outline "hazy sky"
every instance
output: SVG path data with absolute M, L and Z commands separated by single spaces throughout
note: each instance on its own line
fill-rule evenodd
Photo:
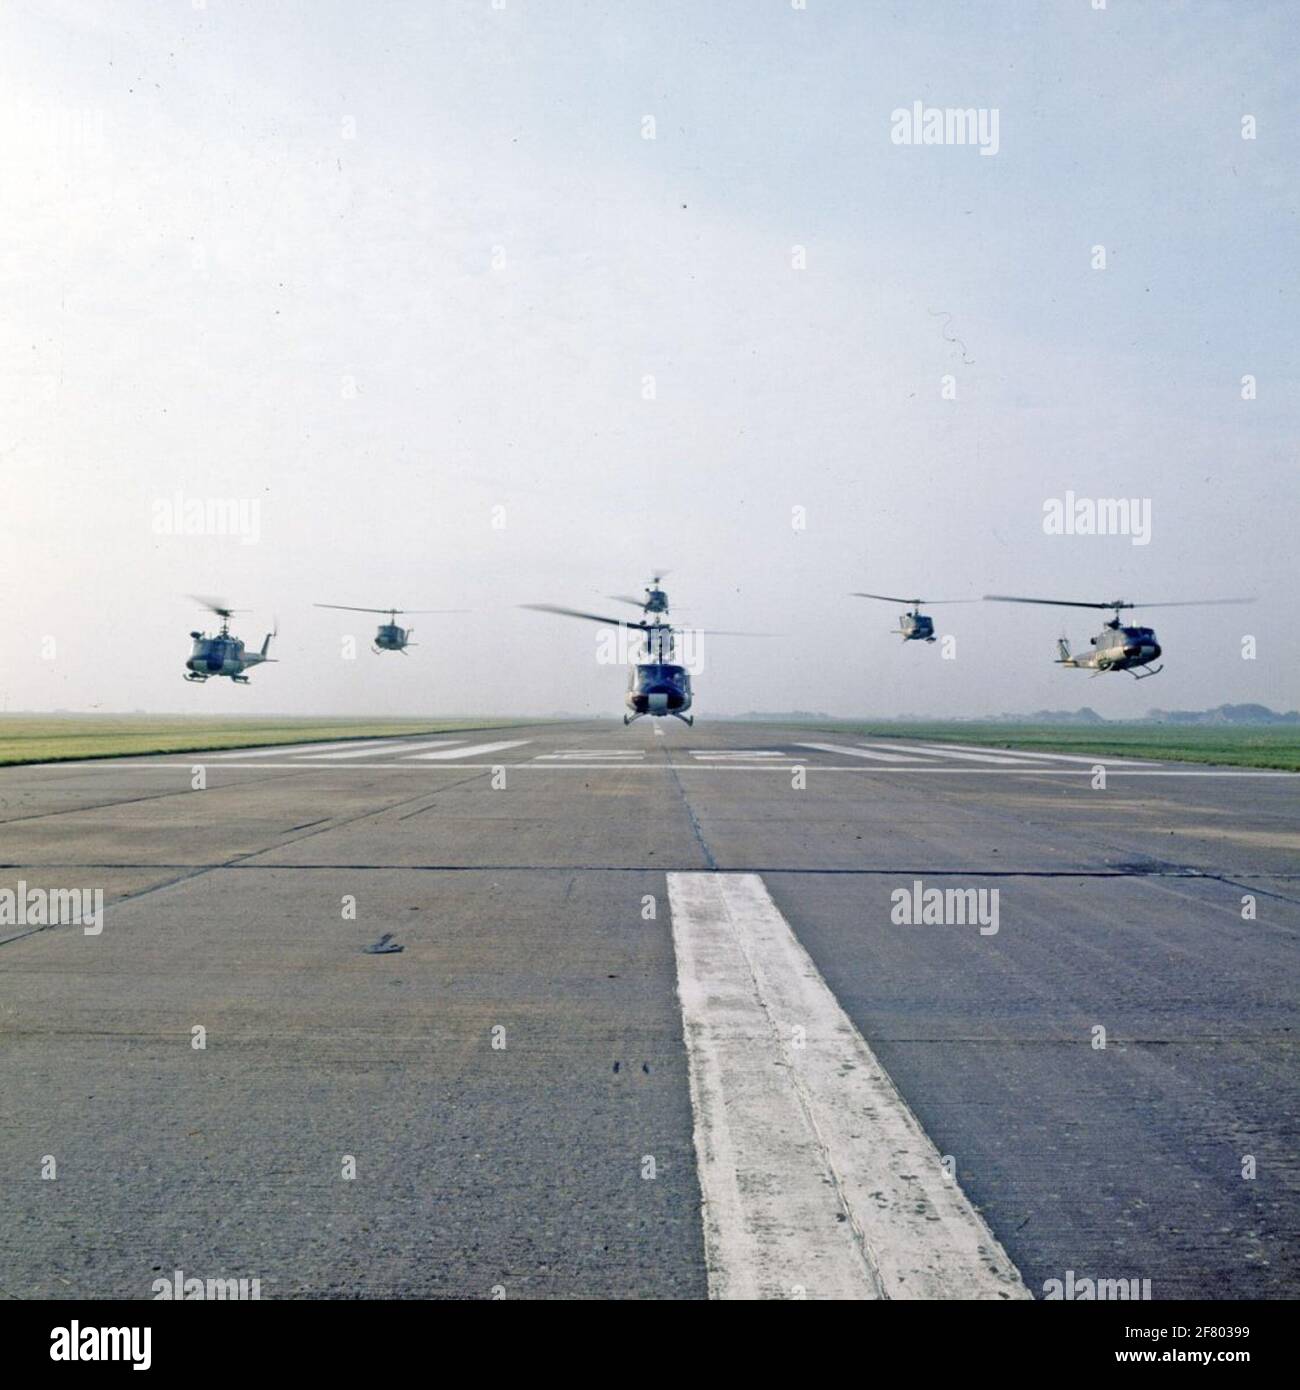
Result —
M 1300 704 L 1297 598 L 1297 23 L 1292 3 L 869 3 L 865 0 L 604 0 L 255 3 L 251 0 L 9 0 L 0 16 L 0 698 L 9 707 L 309 713 L 620 712 L 624 672 L 596 664 L 596 628 L 514 608 L 530 600 L 592 607 L 665 565 L 681 616 L 704 625 L 775 630 L 785 641 L 715 639 L 696 683 L 697 713 L 803 708 L 839 714 L 969 714 L 1090 704 L 1108 716 L 1234 701 Z M 846 596 L 855 589 L 946 598 L 994 592 L 1158 600 L 1259 593 L 1255 607 L 1154 612 L 1168 668 L 1150 685 L 1053 666 L 1060 631 L 1086 648 L 1094 614 L 990 605 L 934 610 L 957 655 L 890 636 L 896 610 Z M 181 685 L 190 629 L 207 623 L 188 593 L 215 593 L 251 610 L 238 629 L 256 643 L 278 613 L 282 664 L 253 672 L 251 687 Z M 1151 539 L 1044 534 L 1043 505 L 1064 495 L 1151 500 Z M 998 150 L 892 142 L 891 112 L 914 104 L 997 112 Z M 410 658 L 369 654 L 367 625 L 311 609 L 314 601 L 476 609 L 474 615 L 420 618 Z M 158 512 L 176 497 L 258 503 L 256 535 L 165 535 Z M 340 657 L 343 632 L 363 638 L 356 661 Z

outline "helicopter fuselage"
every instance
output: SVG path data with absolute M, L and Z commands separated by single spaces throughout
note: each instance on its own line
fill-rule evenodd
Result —
M 648 715 L 660 717 L 670 715 L 683 718 L 692 705 L 691 679 L 685 668 L 679 664 L 657 662 L 637 664 L 631 669 L 625 702 L 633 717 Z
M 193 643 L 192 652 L 186 663 L 187 671 L 185 677 L 188 681 L 202 682 L 214 676 L 226 677 L 243 684 L 245 670 L 269 659 L 265 652 L 247 652 L 243 640 L 227 635 L 208 636 L 192 632 Z
M 933 621 L 929 616 L 916 611 L 910 611 L 899 616 L 899 626 L 897 630 L 904 640 L 923 640 L 929 642 L 935 642 Z
M 374 642 L 374 649 L 381 651 L 402 651 L 409 643 L 409 639 L 414 630 L 407 630 L 393 623 L 379 625 Z
M 1058 664 L 1099 672 L 1130 670 L 1138 679 L 1158 673 L 1158 668 L 1146 671 L 1143 676 L 1138 676 L 1138 669 L 1148 666 L 1160 657 L 1162 651 L 1153 629 L 1148 627 L 1124 625 L 1113 622 L 1105 625 L 1099 634 L 1089 640 L 1093 650 L 1086 655 L 1072 656 L 1063 638 L 1058 644 Z

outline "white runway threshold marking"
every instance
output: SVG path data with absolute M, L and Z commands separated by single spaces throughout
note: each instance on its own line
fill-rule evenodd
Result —
M 807 743 L 797 743 L 797 747 L 840 755 L 844 755 L 890 763 L 914 763 L 920 760 L 915 755 L 902 756 L 898 754 L 870 750 L 865 747 L 853 747 L 834 744 L 809 742 Z
M 247 757 L 266 757 L 278 755 L 295 755 L 323 751 L 336 750 L 343 744 L 342 739 L 329 742 L 303 745 L 279 745 L 263 748 L 245 748 L 222 752 L 209 753 L 205 756 L 211 759 L 229 759 Z M 366 746 L 373 749 L 377 744 L 371 743 Z
M 487 743 L 456 749 L 448 749 L 431 752 L 415 754 L 411 761 L 428 761 L 458 759 L 488 754 L 522 746 L 531 740 L 512 740 Z
M 1085 757 L 1052 752 L 1031 752 L 1019 749 L 998 749 L 999 755 L 1012 759 L 1023 759 L 1072 762 L 1093 766 L 1122 760 L 1127 765 L 1145 767 L 1154 766 L 1151 762 L 1132 759 L 1126 755 L 1098 755 L 1094 757 Z M 952 752 L 953 745 L 934 744 L 925 746 L 940 752 Z
M 367 756 L 372 753 L 377 753 L 386 757 L 435 748 L 444 748 L 456 744 L 465 743 L 464 739 L 438 740 L 423 739 L 418 741 L 381 744 L 335 752 L 315 755 L 317 761 L 350 759 Z
M 772 750 L 718 750 L 714 751 L 689 749 L 690 757 L 700 760 L 710 759 L 719 761 L 740 763 L 755 762 L 766 759 L 787 759 L 788 755 L 782 751 Z
M 667 878 L 690 1079 L 711 1298 L 916 1299 L 1029 1298 L 1018 1271 L 957 1184 L 945 1176 L 940 1155 L 774 905 L 759 875 L 669 872 Z
M 1022 760 L 1017 757 L 1007 756 L 1000 752 L 996 753 L 975 752 L 962 749 L 949 748 L 942 750 L 921 746 L 899 745 L 890 744 L 890 748 L 897 747 L 902 752 L 930 757 L 945 756 L 959 760 L 1012 766 L 1023 765 Z M 870 745 L 877 748 L 882 745 Z
M 580 750 L 563 750 L 551 753 L 540 754 L 534 760 L 535 762 L 550 761 L 567 761 L 582 762 L 598 759 L 633 761 L 645 757 L 644 749 L 582 749 Z

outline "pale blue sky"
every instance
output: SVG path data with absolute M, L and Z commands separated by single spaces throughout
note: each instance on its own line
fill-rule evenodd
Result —
M 9 3 L 0 58 L 0 471 L 0 626 L 7 707 L 387 712 L 619 711 L 622 674 L 594 664 L 596 631 L 513 608 L 521 601 L 591 604 L 668 564 L 673 598 L 697 622 L 791 633 L 789 643 L 712 643 L 697 688 L 700 714 L 757 708 L 952 714 L 1092 705 L 1112 716 L 1231 700 L 1300 704 L 1296 595 L 1297 24 L 1292 4 L 1030 3 L 580 3 L 570 0 L 402 4 L 78 3 Z M 1259 592 L 1255 608 L 1157 613 L 1168 670 L 1152 685 L 1064 672 L 1050 664 L 1058 630 L 1086 645 L 1091 615 L 975 606 L 935 614 L 958 638 L 956 661 L 891 638 L 894 611 L 847 597 L 849 589 L 959 596 L 993 591 L 1160 600 Z M 278 611 L 282 665 L 256 673 L 251 689 L 181 687 L 194 590 L 253 607 L 244 629 L 255 640 Z M 478 608 L 474 618 L 422 619 L 412 658 L 339 659 L 340 624 L 311 601 Z M 1153 542 L 1043 535 L 1043 501 L 1065 494 L 1151 498 Z M 890 112 L 914 103 L 999 110 L 1000 152 L 891 144 Z M 180 489 L 188 496 L 259 500 L 260 540 L 155 535 L 152 506 Z M 1242 633 L 1260 637 L 1258 660 L 1238 658 Z M 1258 377 L 1258 400 L 1239 399 L 1243 374 Z

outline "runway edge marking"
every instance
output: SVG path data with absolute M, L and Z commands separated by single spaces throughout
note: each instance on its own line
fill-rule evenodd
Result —
M 757 874 L 667 873 L 680 1002 L 688 1055 L 710 1298 L 813 1298 L 1012 1299 L 1030 1297 L 1018 1271 L 955 1181 L 946 1181 L 940 1155 L 792 932 Z M 795 1043 L 795 1028 L 805 1029 L 803 1047 Z

